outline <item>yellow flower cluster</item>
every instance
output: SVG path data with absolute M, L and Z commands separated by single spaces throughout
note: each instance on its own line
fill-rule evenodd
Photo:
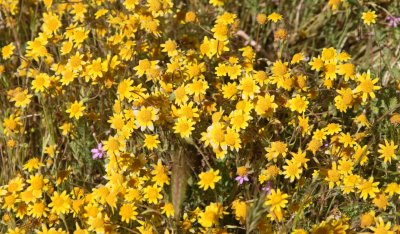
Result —
M 241 15 L 229 9 L 230 1 L 210 0 L 202 10 L 196 9 L 196 1 L 186 3 L 169 0 L 116 0 L 60 1 L 52 0 L 30 1 L 0 0 L 0 16 L 5 18 L 7 32 L 1 40 L 0 81 L 1 124 L 0 129 L 1 172 L 0 177 L 0 232 L 9 234 L 32 233 L 44 234 L 123 233 L 350 233 L 368 230 L 375 233 L 399 233 L 397 208 L 400 191 L 398 150 L 399 138 L 396 94 L 394 83 L 378 78 L 382 73 L 359 64 L 345 50 L 332 47 L 295 50 L 288 48 L 295 35 L 284 27 L 290 19 L 277 12 L 258 13 L 253 17 L 258 30 L 269 29 L 276 51 L 265 52 L 258 41 L 240 41 Z M 361 14 L 366 25 L 374 24 L 378 18 L 374 10 Z M 335 12 L 347 2 L 330 0 L 326 4 Z M 394 100 L 387 109 L 386 99 Z M 22 24 L 34 20 L 28 28 Z

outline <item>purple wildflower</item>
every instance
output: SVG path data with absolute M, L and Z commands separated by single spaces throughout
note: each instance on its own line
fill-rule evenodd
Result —
M 393 27 L 393 28 L 398 26 L 400 23 L 400 17 L 391 16 L 387 16 L 386 19 L 388 22 L 389 20 L 388 25 L 389 27 Z
M 240 185 L 244 183 L 245 180 L 246 182 L 250 180 L 249 179 L 247 175 L 241 176 L 240 175 L 236 177 L 235 180 L 239 182 Z
M 101 159 L 103 156 L 105 152 L 103 149 L 103 147 L 102 143 L 99 143 L 97 147 L 98 148 L 93 148 L 91 151 L 93 159 Z
M 272 188 L 272 184 L 271 181 L 268 181 L 266 185 L 263 187 L 262 186 L 262 191 L 267 192 L 265 193 L 269 194 Z

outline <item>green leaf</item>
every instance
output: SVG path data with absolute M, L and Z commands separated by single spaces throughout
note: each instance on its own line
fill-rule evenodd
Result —
M 394 110 L 398 104 L 397 99 L 396 97 L 392 97 L 389 101 L 388 108 L 390 110 Z

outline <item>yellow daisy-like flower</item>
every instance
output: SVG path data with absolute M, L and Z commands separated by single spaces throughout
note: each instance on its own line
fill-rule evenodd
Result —
M 105 233 L 105 226 L 107 221 L 109 220 L 107 216 L 100 212 L 98 212 L 93 216 L 89 217 L 87 223 L 89 226 L 88 230 L 93 231 L 96 233 Z
M 66 191 L 63 191 L 60 195 L 58 192 L 54 192 L 53 196 L 51 197 L 51 201 L 52 201 L 48 206 L 52 208 L 50 212 L 57 215 L 61 214 L 65 214 L 69 212 L 70 211 L 70 207 L 71 201 Z
M 376 197 L 376 193 L 380 192 L 378 186 L 379 182 L 374 182 L 374 181 L 373 177 L 370 177 L 369 180 L 365 180 L 360 183 L 357 187 L 359 189 L 360 195 L 360 199 L 361 197 L 364 201 L 365 200 L 369 197 L 372 198 Z
M 189 98 L 188 93 L 185 86 L 183 84 L 175 89 L 173 93 L 175 97 L 174 103 L 181 105 L 187 102 Z
M 147 149 L 151 150 L 155 148 L 159 145 L 160 141 L 159 142 L 158 136 L 157 134 L 153 135 L 145 134 L 144 145 L 144 147 L 149 148 Z
M 373 204 L 379 209 L 383 211 L 386 210 L 388 203 L 388 197 L 386 195 L 382 193 L 382 194 L 377 195 L 373 200 Z
M 200 173 L 199 176 L 200 181 L 198 183 L 199 187 L 205 189 L 203 190 L 208 190 L 209 188 L 214 189 L 215 187 L 215 183 L 216 183 L 221 180 L 221 176 L 219 176 L 219 170 L 214 171 L 214 169 L 210 169 L 209 171 Z
M 23 169 L 29 171 L 27 172 L 31 172 L 36 169 L 36 170 L 45 165 L 38 159 L 40 158 L 35 157 L 30 159 L 24 164 Z
M 31 101 L 32 95 L 28 94 L 28 90 L 26 89 L 24 90 L 17 90 L 12 96 L 11 101 L 15 102 L 15 106 L 18 107 L 26 107 Z
M 388 163 L 387 162 L 391 163 L 391 160 L 396 158 L 396 150 L 398 147 L 398 145 L 395 145 L 393 140 L 390 141 L 390 144 L 385 138 L 385 144 L 379 144 L 379 148 L 380 148 L 378 151 L 380 154 L 379 158 L 383 158 L 384 159 L 384 163 Z
M 145 188 L 144 189 L 144 200 L 145 198 L 148 202 L 149 203 L 158 204 L 159 200 L 163 198 L 163 195 L 160 193 L 162 189 L 155 184 L 152 186 L 150 186 L 150 185 Z
M 251 114 L 246 113 L 241 110 L 236 110 L 232 112 L 231 113 L 229 117 L 230 117 L 230 124 L 232 125 L 232 129 L 238 131 L 239 131 L 242 129 L 246 129 L 248 125 L 248 121 L 254 119 L 249 115 Z
M 177 45 L 177 43 L 173 40 L 169 39 L 163 44 L 161 44 L 162 49 L 163 48 L 162 52 L 166 52 L 170 57 L 174 56 L 178 54 Z
M 193 21 L 195 21 L 197 17 L 195 12 L 191 11 L 190 11 L 186 13 L 185 16 L 185 23 L 195 22 Z
M 227 128 L 226 130 L 225 139 L 223 143 L 221 144 L 221 148 L 226 151 L 228 147 L 234 150 L 238 151 L 241 147 L 241 141 L 240 136 L 238 132 L 230 128 Z
M 127 8 L 125 9 L 132 10 L 136 7 L 136 5 L 140 4 L 139 3 L 139 0 L 125 0 L 124 2 L 123 0 L 123 5 Z
M 329 62 L 324 65 L 324 72 L 325 72 L 324 76 L 325 80 L 334 80 L 338 77 L 337 76 L 338 71 L 337 66 L 335 62 Z
M 169 217 L 173 217 L 174 215 L 174 207 L 172 203 L 167 203 L 163 206 L 162 210 L 162 214 L 165 214 L 169 219 Z
M 340 4 L 343 0 L 329 0 L 328 5 L 329 6 L 330 6 L 332 10 L 337 10 Z
M 360 217 L 360 227 L 365 228 L 369 227 L 374 223 L 375 215 L 375 211 L 370 211 L 370 212 L 362 214 Z
M 150 73 L 152 69 L 156 67 L 157 63 L 157 61 L 151 61 L 147 59 L 142 59 L 144 60 L 140 60 L 138 65 L 133 69 L 136 70 L 136 75 L 140 77 L 142 77 L 144 75 Z
M 118 84 L 117 91 L 118 94 L 120 99 L 123 100 L 126 98 L 129 99 L 131 96 L 134 89 L 133 84 L 133 80 L 129 79 L 124 79 Z
M 32 84 L 32 88 L 36 91 L 34 92 L 42 92 L 50 86 L 50 77 L 45 73 L 41 73 L 37 75 L 36 75 L 34 79 L 31 84 Z
M 393 182 L 389 184 L 388 184 L 385 190 L 385 194 L 386 192 L 389 196 L 393 196 L 395 193 L 400 194 L 400 185 L 394 182 Z
M 269 15 L 268 14 L 268 18 L 267 16 L 268 20 L 273 21 L 275 23 L 279 21 L 283 18 L 281 14 L 274 12 L 272 13 Z
M 126 203 L 122 205 L 120 209 L 119 214 L 121 217 L 121 221 L 124 222 L 128 223 L 132 220 L 136 220 L 136 216 L 138 215 L 138 212 L 136 212 L 137 207 L 130 203 Z
M 336 60 L 337 52 L 335 48 L 331 47 L 329 48 L 323 48 L 322 52 L 321 53 L 321 57 L 323 61 L 328 62 L 334 62 Z M 336 64 L 335 62 L 334 64 Z
M 247 76 L 241 79 L 238 89 L 242 91 L 242 98 L 245 99 L 253 99 L 255 94 L 256 94 L 260 92 L 260 88 L 256 83 L 255 79 L 250 75 L 245 75 Z
M 362 19 L 364 23 L 364 24 L 368 25 L 373 24 L 377 23 L 376 22 L 377 15 L 376 15 L 375 11 L 366 11 L 368 12 L 363 12 L 362 15 Z
M 318 57 L 313 57 L 309 63 L 310 67 L 311 65 L 311 70 L 321 71 L 322 68 L 324 68 L 324 60 L 322 58 Z
M 291 152 L 293 153 L 291 153 L 293 157 L 292 160 L 293 162 L 298 164 L 306 169 L 308 168 L 307 163 L 309 160 L 306 156 L 306 151 L 303 152 L 299 147 L 297 153 Z
M 316 129 L 313 134 L 312 140 L 313 139 L 315 139 L 321 141 L 321 142 L 326 139 L 326 133 L 324 129 Z
M 209 86 L 206 80 L 202 79 L 194 79 L 192 83 L 187 85 L 187 92 L 190 94 L 194 94 L 195 97 L 198 98 L 202 95 L 205 95 L 206 92 L 209 87 Z
M 15 209 L 15 205 L 18 200 L 17 199 L 17 195 L 15 194 L 11 194 L 6 196 L 5 195 L 2 199 L 4 200 L 2 200 L 3 206 L 0 207 L 5 210 L 10 211 Z
M 114 114 L 114 115 L 110 117 L 110 119 L 106 122 L 110 123 L 110 127 L 117 130 L 118 131 L 124 128 L 125 120 L 123 114 Z
M 374 91 L 378 90 L 382 87 L 374 85 L 378 82 L 378 78 L 372 79 L 371 78 L 370 73 L 369 69 L 367 73 L 362 73 L 361 75 L 357 75 L 357 80 L 359 83 L 355 90 L 355 93 L 362 93 L 362 100 L 365 102 L 367 100 L 368 96 L 372 98 L 372 99 L 375 98 L 375 94 Z
M 153 176 L 152 181 L 156 183 L 155 184 L 160 186 L 161 188 L 165 185 L 163 184 L 169 184 L 168 169 L 163 164 L 162 166 L 161 160 L 158 160 L 157 164 L 154 164 L 153 167 L 154 168 L 151 172 L 151 173 Z
M 94 80 L 95 80 L 99 77 L 103 77 L 103 73 L 108 71 L 108 63 L 106 60 L 102 62 L 101 58 L 98 58 L 94 60 L 93 59 L 92 63 L 87 66 L 88 75 Z
M 275 103 L 274 102 L 275 96 L 273 95 L 265 94 L 265 96 L 258 96 L 258 99 L 255 106 L 255 110 L 257 114 L 262 116 L 270 114 L 275 111 L 278 107 L 279 106 Z
M 309 117 L 306 117 L 298 116 L 298 126 L 300 127 L 302 134 L 302 136 L 306 136 L 305 135 L 310 133 L 311 131 L 309 123 Z
M 38 61 L 39 57 L 43 57 L 49 54 L 45 46 L 48 43 L 47 38 L 40 37 L 36 37 L 33 41 L 28 41 L 27 43 L 26 56 L 32 58 L 37 61 Z
M 359 182 L 360 178 L 360 176 L 356 175 L 348 174 L 350 175 L 345 175 L 343 179 L 343 186 L 341 186 L 341 188 L 343 192 L 343 194 L 348 194 L 355 191 L 356 186 Z
M 333 135 L 338 133 L 342 130 L 342 126 L 340 124 L 334 123 L 329 123 L 324 129 L 327 135 Z
M 3 47 L 2 47 L 1 51 L 3 59 L 6 60 L 10 58 L 12 56 L 15 49 L 15 47 L 13 43 L 11 43 L 7 45 Z
M 352 147 L 356 145 L 357 144 L 353 137 L 349 134 L 351 133 L 341 133 L 339 137 L 339 142 L 343 144 L 344 147 Z
M 345 81 L 348 81 L 350 79 L 354 79 L 355 75 L 355 66 L 351 63 L 344 63 L 346 64 L 342 64 L 338 65 L 338 74 L 343 75 L 344 75 Z
M 334 100 L 335 101 L 335 105 L 339 111 L 344 112 L 346 112 L 348 108 L 350 108 L 353 102 L 353 90 L 350 88 L 343 88 L 339 90 L 336 91 L 341 95 L 336 96 Z
M 212 227 L 213 225 L 217 224 L 219 219 L 223 214 L 223 207 L 218 203 L 212 203 L 206 207 L 204 212 L 200 212 L 198 215 L 198 221 L 200 224 L 202 226 L 206 228 Z
M 281 211 L 281 209 L 286 207 L 286 205 L 288 202 L 287 198 L 289 197 L 288 194 L 284 193 L 282 193 L 280 189 L 274 190 L 276 189 L 272 189 L 270 194 L 267 195 L 266 200 L 264 204 L 268 206 L 269 206 L 271 211 Z
M 267 152 L 266 157 L 269 159 L 267 160 L 272 160 L 276 161 L 278 157 L 279 156 L 286 157 L 288 150 L 287 144 L 285 142 L 279 141 L 274 141 L 276 142 L 271 142 L 271 146 L 267 148 L 265 148 Z
M 151 107 L 143 107 L 139 110 L 134 110 L 134 115 L 135 113 L 136 118 L 135 122 L 137 126 L 141 128 L 141 131 L 143 131 L 147 128 L 153 131 L 154 129 L 153 121 L 159 120 L 158 119 L 158 114 L 157 116 L 158 111 L 159 110 L 155 108 L 150 106 Z
M 235 217 L 235 219 L 241 222 L 241 223 L 245 222 L 249 208 L 245 201 L 241 201 L 237 199 L 232 202 L 232 209 L 234 213 Z
M 363 114 L 357 116 L 357 118 L 356 116 L 354 120 L 358 125 L 368 127 L 371 125 L 369 121 L 368 120 L 367 116 L 363 113 Z
M 281 173 L 286 176 L 283 178 L 289 179 L 291 183 L 292 182 L 297 178 L 298 179 L 300 178 L 302 171 L 301 164 L 291 160 L 286 160 L 286 164 L 287 165 L 283 166 L 284 171 Z
M 31 175 L 29 180 L 26 181 L 31 185 L 28 188 L 29 191 L 32 191 L 32 193 L 35 198 L 39 198 L 42 197 L 42 193 L 47 190 L 47 186 L 46 185 L 49 181 L 48 179 L 44 179 L 42 175 L 38 174 L 34 175 Z
M 5 118 L 3 124 L 4 130 L 4 134 L 7 136 L 11 135 L 13 133 L 17 133 L 22 125 L 21 118 L 18 116 L 14 116 L 16 115 L 12 114 L 7 118 Z
M 289 108 L 293 111 L 297 111 L 299 113 L 304 113 L 307 108 L 309 103 L 306 98 L 299 95 L 296 95 L 295 97 L 288 101 Z
M 76 101 L 70 105 L 69 109 L 66 110 L 66 113 L 69 113 L 69 117 L 72 118 L 74 118 L 78 120 L 82 115 L 83 117 L 83 112 L 85 109 L 84 104 L 83 106 L 83 101 Z
M 324 180 L 329 182 L 329 188 L 332 189 L 335 185 L 339 185 L 340 183 L 340 173 L 337 169 L 337 163 L 335 162 L 332 163 L 332 167 L 329 171 L 328 169 L 328 174 L 326 178 Z
M 48 214 L 47 214 L 49 210 L 46 206 L 46 204 L 41 201 L 39 201 L 35 203 L 28 206 L 28 214 L 36 218 L 47 217 Z
M 374 234 L 394 234 L 394 232 L 390 230 L 391 228 L 391 222 L 387 222 L 385 225 L 384 219 L 383 221 L 382 217 L 378 217 L 377 219 L 376 217 L 375 224 L 377 224 L 373 227 L 370 227 Z
M 264 25 L 266 23 L 267 19 L 268 19 L 266 15 L 262 13 L 258 13 L 260 14 L 257 14 L 256 19 L 257 23 L 261 25 Z
M 198 108 L 197 107 L 193 107 L 194 105 L 193 101 L 188 103 L 184 104 L 180 106 L 180 107 L 177 111 L 177 116 L 180 117 L 185 117 L 189 119 L 195 119 L 199 117 L 198 110 Z
M 228 39 L 228 36 L 229 30 L 227 25 L 222 23 L 218 23 L 214 25 L 214 26 L 211 30 L 214 34 L 214 38 L 220 41 L 224 41 Z
M 194 121 L 185 117 L 181 117 L 180 119 L 179 117 L 173 128 L 175 130 L 174 133 L 181 134 L 179 135 L 183 138 L 189 137 L 194 129 L 193 124 L 194 126 Z
M 283 62 L 280 60 L 276 60 L 278 61 L 275 61 L 271 69 L 272 73 L 274 77 L 283 77 L 288 75 L 290 70 L 289 70 L 287 62 Z
M 112 156 L 117 155 L 121 152 L 125 150 L 125 148 L 126 144 L 124 139 L 122 138 L 124 137 L 116 136 L 109 136 L 108 140 L 107 141 L 103 141 L 104 147 L 103 145 L 103 150 L 107 152 L 107 155 Z
M 62 124 L 59 128 L 61 130 L 62 130 L 61 134 L 65 136 L 66 136 L 71 132 L 72 128 L 72 123 L 71 123 L 66 122 Z
M 304 53 L 301 52 L 299 53 L 294 54 L 290 63 L 292 64 L 296 64 L 304 60 L 305 58 Z
M 9 193 L 13 193 L 13 194 L 18 192 L 22 190 L 25 184 L 24 181 L 24 179 L 19 176 L 17 176 L 9 181 L 7 186 L 7 190 Z
M 225 137 L 225 129 L 223 124 L 219 122 L 216 122 L 207 128 L 207 132 L 204 137 L 207 141 L 206 140 L 206 145 L 211 144 L 213 148 L 217 148 L 224 143 Z
M 50 12 L 51 13 L 44 13 L 43 16 L 43 23 L 42 28 L 45 33 L 49 33 L 50 34 L 54 33 L 60 28 L 62 24 L 58 16 Z

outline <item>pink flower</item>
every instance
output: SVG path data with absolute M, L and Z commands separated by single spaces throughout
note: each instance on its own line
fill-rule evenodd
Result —
M 389 21 L 388 24 L 389 27 L 397 27 L 400 23 L 400 17 L 388 16 L 387 15 L 386 20 Z
M 99 159 L 103 158 L 103 156 L 105 152 L 103 149 L 102 143 L 99 143 L 97 147 L 98 148 L 93 148 L 91 151 L 93 160 L 94 159 Z
M 270 193 L 272 188 L 272 184 L 271 181 L 268 181 L 266 185 L 263 187 L 262 186 L 262 190 L 268 194 Z
M 247 175 L 243 175 L 245 176 L 238 176 L 234 179 L 239 182 L 240 185 L 244 183 L 245 180 L 246 182 L 250 180 L 249 179 Z

